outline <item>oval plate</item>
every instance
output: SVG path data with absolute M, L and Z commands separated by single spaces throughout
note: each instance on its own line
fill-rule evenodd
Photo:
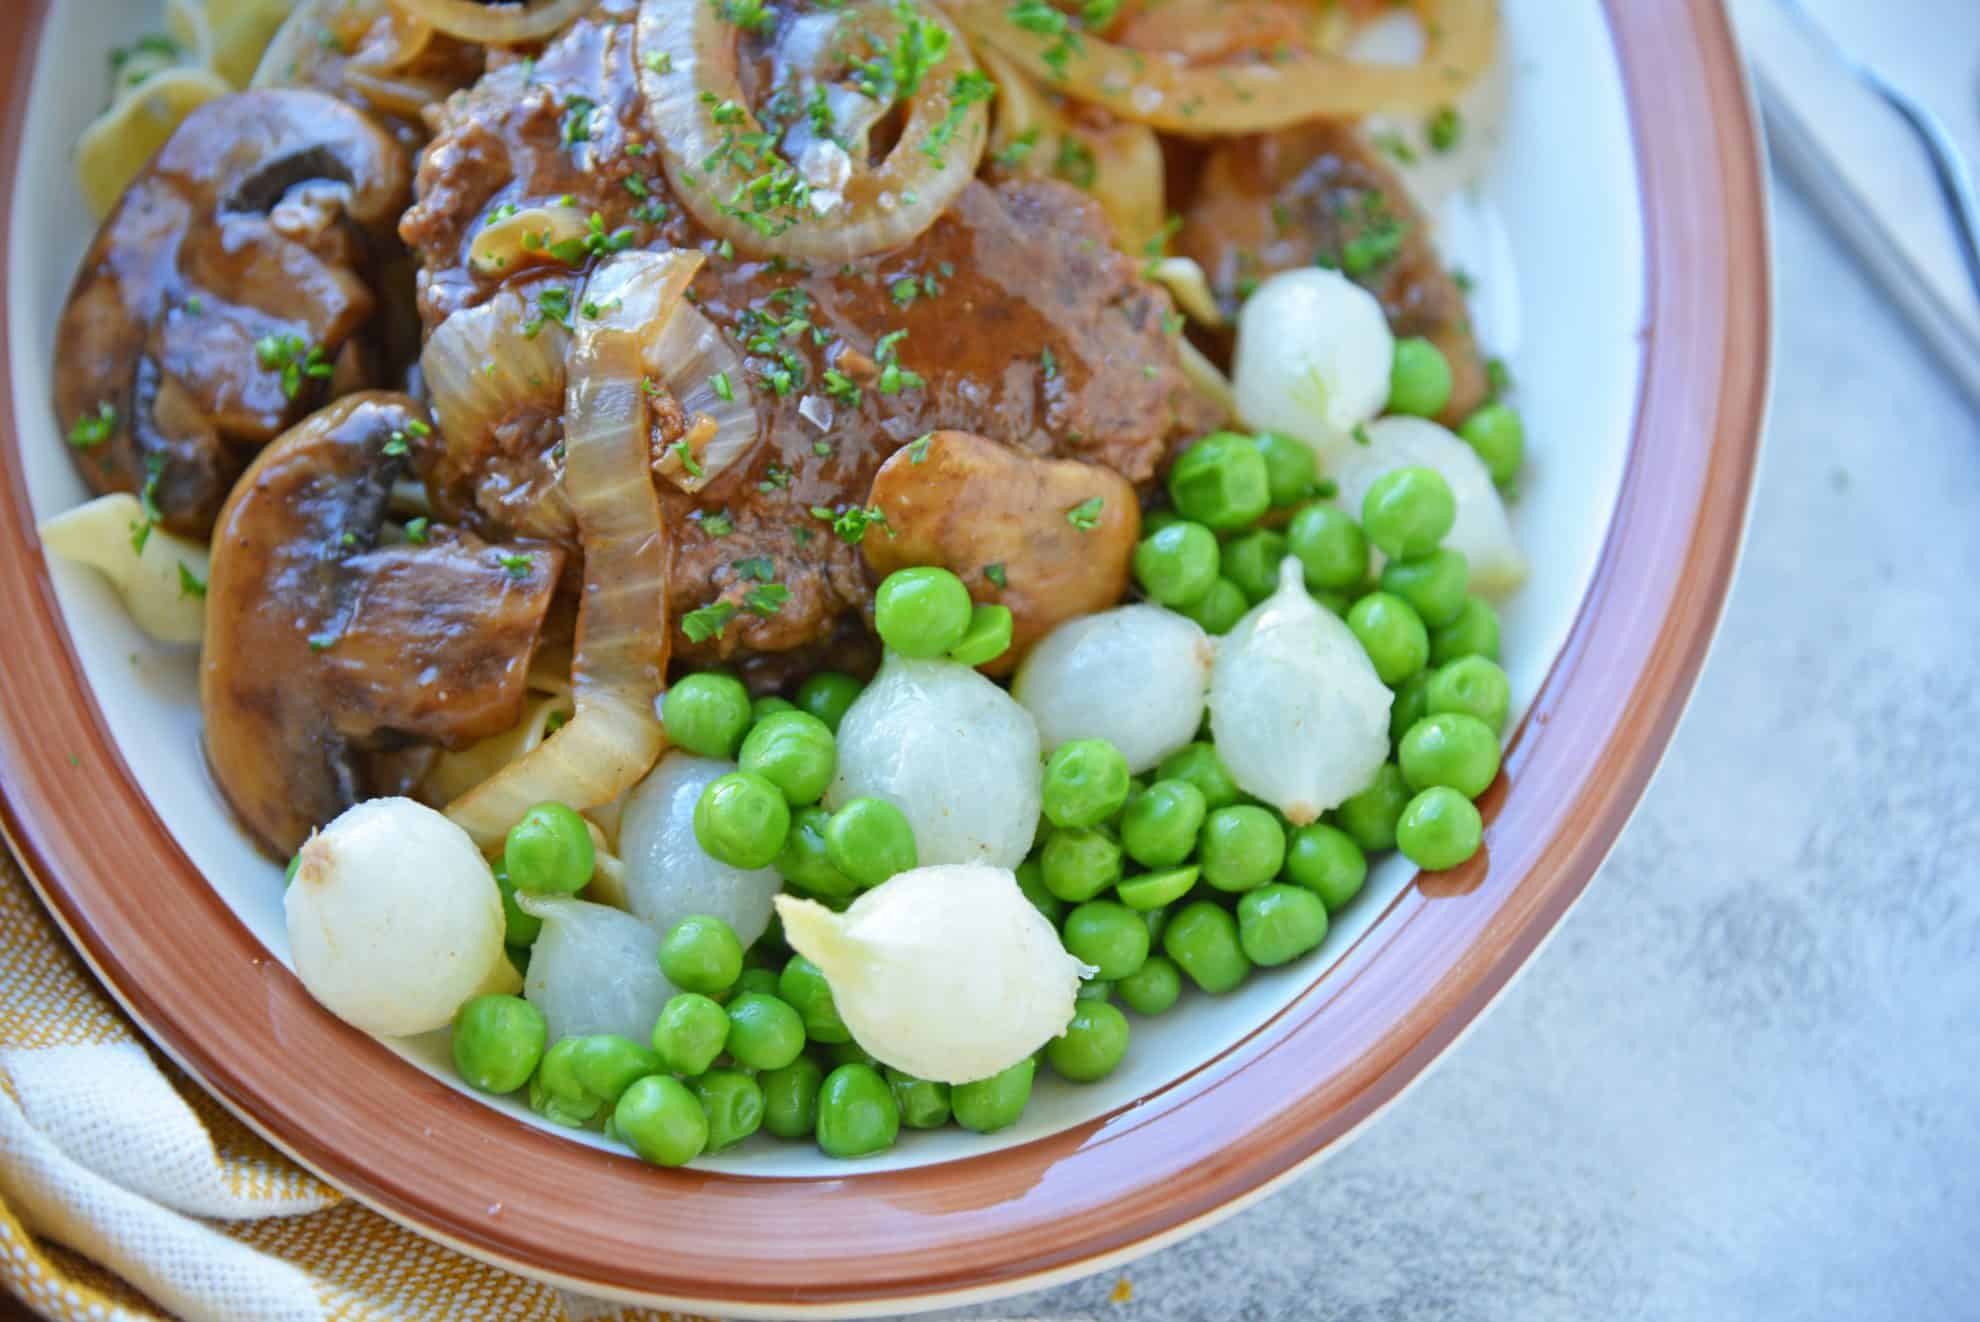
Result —
M 0 670 L 0 825 L 55 917 L 112 992 L 158 1044 L 271 1141 L 328 1180 L 394 1219 L 477 1256 L 593 1294 L 742 1315 L 841 1314 L 947 1305 L 1041 1286 L 1143 1253 L 1234 1210 L 1327 1153 L 1418 1076 L 1489 1005 L 1580 894 L 1623 825 L 1661 755 L 1700 667 L 1737 558 L 1761 432 L 1769 344 L 1767 219 L 1754 121 L 1728 22 L 1714 0 L 1607 1 L 1641 197 L 1646 281 L 1638 400 L 1615 507 L 1589 589 L 1485 803 L 1488 850 L 1465 868 L 1406 886 L 1345 952 L 1254 1031 L 1189 1074 L 1114 1112 L 1013 1147 L 937 1165 L 773 1180 L 711 1171 L 662 1172 L 510 1121 L 321 1012 L 187 859 L 121 756 L 78 660 L 38 546 L 21 463 L 0 465 L 0 618 L 9 621 L 9 660 Z M 27 100 L 50 0 L 29 0 L 0 10 L 0 45 L 14 52 L 0 176 L 11 199 L 18 171 L 67 167 L 47 144 L 22 146 Z M 18 447 L 17 409 L 38 408 L 45 393 L 0 337 L 0 354 L 16 365 L 15 391 L 0 403 L 0 433 Z

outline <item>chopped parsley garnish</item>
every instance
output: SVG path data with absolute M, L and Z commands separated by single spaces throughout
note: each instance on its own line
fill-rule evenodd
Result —
M 650 196 L 651 190 L 649 183 L 645 177 L 634 175 L 625 178 L 622 182 L 627 191 L 634 196 L 643 200 Z
M 926 461 L 933 434 L 929 433 L 922 435 L 906 447 L 911 464 L 920 464 Z
M 1495 401 L 1511 391 L 1513 382 L 1509 367 L 1501 357 L 1488 358 L 1485 364 L 1485 372 L 1490 398 Z
M 255 344 L 256 359 L 264 369 L 280 371 L 280 385 L 285 398 L 292 400 L 298 396 L 304 379 L 327 379 L 333 375 L 334 368 L 325 357 L 321 347 L 310 345 L 298 335 L 288 334 L 280 336 L 266 336 Z
M 188 315 L 196 316 L 204 315 L 204 299 L 198 295 L 194 295 L 187 298 L 183 306 Z
M 1053 163 L 1052 171 L 1055 176 L 1084 190 L 1091 190 L 1097 178 L 1098 168 L 1093 152 L 1082 142 L 1069 133 L 1061 137 L 1057 154 Z
M 665 52 L 651 52 L 644 57 L 642 62 L 645 68 L 657 74 L 667 74 L 672 72 L 672 64 L 671 55 Z
M 830 524 L 833 532 L 846 544 L 856 546 L 863 540 L 869 527 L 877 525 L 891 532 L 882 509 L 877 505 L 867 508 L 852 506 L 837 512 L 823 506 L 813 506 L 810 512 L 816 518 Z
M 307 638 L 307 645 L 312 653 L 320 653 L 330 648 L 337 640 L 337 635 L 328 632 L 311 635 Z
M 1121 0 L 1085 0 L 1081 10 L 1082 21 L 1088 29 L 1098 31 L 1110 24 L 1118 12 Z
M 1104 498 L 1095 496 L 1069 509 L 1066 514 L 1067 523 L 1081 531 L 1091 531 L 1098 526 L 1104 505 Z
M 1022 165 L 1036 147 L 1039 133 L 1036 127 L 1023 132 L 993 154 L 992 159 L 998 165 L 1005 168 L 1014 169 Z
M 1179 312 L 1171 312 L 1164 315 L 1161 325 L 1164 333 L 1172 336 L 1180 334 L 1184 330 L 1186 322 L 1183 314 Z
M 1055 355 L 1048 345 L 1041 350 L 1040 357 L 1041 368 L 1045 379 L 1049 381 L 1056 378 L 1058 374 L 1058 367 Z
M 203 598 L 207 595 L 207 582 L 194 573 L 184 562 L 180 561 L 177 566 L 180 595 L 184 597 Z
M 948 148 L 972 107 L 991 98 L 996 92 L 995 84 L 978 70 L 970 69 L 957 74 L 951 85 L 949 94 L 950 106 L 941 122 L 931 131 L 923 149 L 924 154 L 933 164 L 942 165 Z
M 833 447 L 829 442 L 822 440 L 813 442 L 811 447 L 813 455 L 820 458 L 829 458 L 833 453 Z
M 1464 129 L 1462 114 L 1455 107 L 1445 106 L 1433 113 L 1428 122 L 1426 131 L 1428 142 L 1434 152 L 1447 153 L 1456 149 L 1462 140 Z
M 562 710 L 553 710 L 546 716 L 543 731 L 545 737 L 552 735 L 562 728 L 572 719 L 573 713 Z
M 699 478 L 705 475 L 705 471 L 697 459 L 687 441 L 683 439 L 674 443 L 670 448 L 680 461 L 683 469 L 690 477 Z
M 688 612 L 681 620 L 682 633 L 692 642 L 700 643 L 721 637 L 727 625 L 737 612 L 737 606 L 727 602 L 715 602 Z
M 893 282 L 890 288 L 890 295 L 896 303 L 904 307 L 912 304 L 920 293 L 920 287 L 913 277 L 904 277 Z
M 407 542 L 414 545 L 425 545 L 428 541 L 429 518 L 425 516 L 419 516 L 410 520 L 405 524 L 404 531 Z
M 919 374 L 901 366 L 898 361 L 898 346 L 907 336 L 907 330 L 896 330 L 880 337 L 875 346 L 875 359 L 881 370 L 875 387 L 884 395 L 893 395 L 905 390 L 921 389 L 925 382 Z
M 1399 163 L 1405 165 L 1417 164 L 1419 157 L 1413 146 L 1400 133 L 1390 130 L 1374 134 L 1372 138 L 1373 145 Z
M 743 578 L 766 584 L 775 579 L 775 564 L 769 556 L 752 556 L 736 560 L 731 562 L 731 567 Z
M 572 290 L 564 287 L 553 287 L 542 290 L 537 297 L 538 313 L 527 320 L 521 328 L 526 339 L 536 339 L 546 321 L 554 321 L 568 329 L 572 329 Z
M 1365 446 L 1372 445 L 1372 439 L 1367 430 L 1365 424 L 1357 423 L 1351 430 L 1351 436 L 1355 443 Z
M 856 408 L 860 405 L 862 398 L 862 389 L 842 373 L 835 369 L 829 369 L 824 373 L 823 382 L 828 396 Z
M 732 383 L 726 371 L 721 371 L 713 375 L 710 379 L 710 385 L 718 397 L 727 402 L 733 402 L 735 397 Z
M 854 64 L 852 81 L 860 92 L 883 105 L 911 97 L 919 90 L 925 75 L 947 57 L 951 41 L 948 29 L 925 15 L 910 3 L 898 2 L 891 7 L 901 26 L 894 48 Z
M 119 416 L 116 407 L 108 401 L 98 403 L 95 413 L 85 413 L 68 431 L 66 439 L 71 446 L 86 449 L 100 444 L 109 439 L 115 430 Z
M 713 538 L 721 538 L 730 535 L 734 530 L 734 523 L 731 515 L 725 509 L 715 513 L 701 516 L 699 522 L 705 534 Z
M 1064 78 L 1066 64 L 1071 55 L 1080 50 L 1082 44 L 1069 16 L 1055 7 L 1047 0 L 1015 0 L 1006 12 L 1010 21 L 1020 29 L 1048 39 L 1050 43 L 1041 56 L 1057 77 Z
M 776 16 L 764 0 L 713 0 L 716 11 L 723 20 L 746 31 L 760 34 L 775 25 Z
M 1399 254 L 1408 229 L 1407 222 L 1390 213 L 1381 194 L 1372 191 L 1365 195 L 1362 207 L 1361 228 L 1343 246 L 1340 256 L 1340 268 L 1348 277 L 1357 278 L 1370 274 L 1394 260 Z
M 999 561 L 985 566 L 983 571 L 984 577 L 999 588 L 1002 589 L 1008 586 L 1005 565 Z
M 562 145 L 569 148 L 591 140 L 591 119 L 598 105 L 586 96 L 572 96 L 567 103 L 561 130 Z
M 745 594 L 744 605 L 754 613 L 767 616 L 776 614 L 790 597 L 790 589 L 781 583 L 766 583 L 752 588 Z
M 758 490 L 764 493 L 787 488 L 791 485 L 792 473 L 780 464 L 772 463 L 765 469 L 765 478 L 758 483 Z
M 636 237 L 631 227 L 624 227 L 609 233 L 605 230 L 602 216 L 595 211 L 588 216 L 587 231 L 583 236 L 559 241 L 549 247 L 548 251 L 553 258 L 567 265 L 580 265 L 588 257 L 599 257 L 624 251 L 632 245 Z

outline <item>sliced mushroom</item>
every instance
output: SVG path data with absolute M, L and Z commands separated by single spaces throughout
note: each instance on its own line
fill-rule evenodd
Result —
M 562 568 L 562 552 L 545 546 L 492 546 L 467 533 L 422 528 L 419 541 L 386 538 L 386 514 L 391 488 L 406 466 L 407 436 L 429 425 L 424 409 L 406 396 L 373 391 L 343 399 L 306 420 L 260 453 L 227 500 L 215 530 L 201 671 L 206 750 L 217 781 L 242 819 L 261 842 L 279 854 L 292 853 L 309 831 L 378 789 L 393 772 L 391 755 L 421 741 L 454 749 L 510 727 L 521 718 L 528 667 Z
M 1010 673 L 1029 646 L 1064 620 L 1114 605 L 1126 590 L 1132 554 L 1139 535 L 1140 512 L 1133 486 L 1112 470 L 1069 460 L 1046 460 L 963 431 L 941 431 L 895 452 L 876 473 L 868 502 L 883 511 L 890 536 L 868 535 L 861 546 L 869 565 L 882 575 L 913 565 L 941 565 L 960 575 L 977 601 L 1006 605 L 1013 613 L 1013 647 L 983 670 L 998 675 Z
M 204 539 L 251 449 L 268 442 L 337 390 L 354 388 L 373 378 L 363 334 L 377 306 L 368 277 L 396 242 L 391 231 L 409 199 L 410 164 L 406 152 L 361 113 L 321 92 L 267 89 L 222 97 L 195 109 L 127 191 L 99 232 L 71 291 L 58 331 L 54 401 L 84 476 L 97 492 L 148 491 L 168 529 Z

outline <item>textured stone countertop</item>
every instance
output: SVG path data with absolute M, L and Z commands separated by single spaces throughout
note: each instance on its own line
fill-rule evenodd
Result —
M 1119 1272 L 947 1317 L 1186 1322 L 1215 1319 L 1580 1322 L 1648 1319 L 1870 1322 L 1980 1316 L 1980 420 L 1788 186 L 1777 178 L 1778 353 L 1771 430 L 1741 571 L 1718 640 L 1664 766 L 1593 887 L 1531 968 L 1434 1072 L 1343 1151 L 1264 1203 Z M 1124 1275 L 1133 1300 L 1109 1301 Z

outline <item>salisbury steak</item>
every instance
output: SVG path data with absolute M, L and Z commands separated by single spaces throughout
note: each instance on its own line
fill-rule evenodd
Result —
M 870 577 L 857 549 L 859 534 L 884 538 L 883 512 L 866 509 L 874 472 L 899 447 L 940 428 L 967 431 L 1037 454 L 1104 464 L 1137 485 L 1151 482 L 1170 449 L 1221 420 L 1181 375 L 1173 342 L 1181 324 L 1166 295 L 1111 246 L 1101 209 L 1081 192 L 1053 181 L 971 182 L 938 224 L 908 246 L 828 270 L 747 258 L 714 243 L 668 193 L 636 89 L 630 4 L 606 2 L 530 63 L 509 63 L 448 103 L 418 173 L 417 199 L 400 232 L 422 261 L 420 308 L 428 328 L 508 287 L 537 307 L 543 292 L 575 288 L 580 272 L 553 264 L 484 276 L 467 261 L 474 234 L 506 209 L 572 204 L 643 246 L 697 247 L 711 255 L 689 296 L 745 357 L 759 428 L 755 446 L 694 496 L 658 482 L 675 548 L 670 603 L 675 620 L 717 602 L 736 608 L 719 637 L 676 636 L 676 654 L 693 663 L 802 649 L 846 633 L 850 615 L 870 608 Z M 464 467 L 479 477 L 439 484 L 434 496 L 442 512 L 496 537 L 512 530 L 519 498 L 553 501 L 560 422 L 511 430 Z M 772 609 L 758 589 L 767 582 L 788 590 Z

